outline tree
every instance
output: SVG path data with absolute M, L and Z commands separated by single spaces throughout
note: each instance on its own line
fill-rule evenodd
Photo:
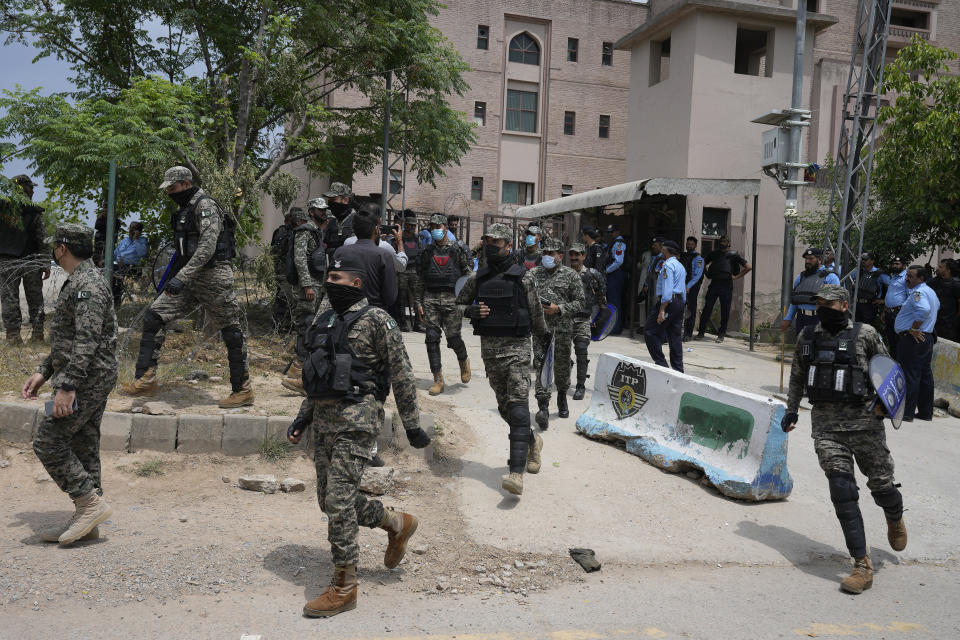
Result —
M 468 66 L 428 21 L 439 9 L 435 0 L 339 0 L 335 2 L 263 0 L 73 0 L 56 3 L 33 0 L 5 0 L 1 27 L 11 39 L 31 42 L 42 56 L 54 56 L 69 62 L 77 90 L 73 95 L 42 96 L 38 89 L 6 91 L 1 99 L 0 137 L 24 141 L 0 145 L 0 160 L 13 155 L 28 158 L 67 207 L 102 195 L 110 158 L 119 160 L 119 212 L 159 212 L 170 206 L 154 188 L 165 165 L 186 164 L 203 178 L 205 188 L 223 204 L 232 204 L 246 226 L 256 225 L 256 204 L 262 192 L 270 193 L 278 203 L 291 202 L 299 189 L 298 181 L 281 170 L 292 161 L 303 159 L 311 171 L 339 175 L 370 171 L 380 161 L 384 104 L 393 97 L 395 151 L 399 152 L 400 130 L 405 122 L 414 133 L 405 137 L 411 169 L 419 181 L 433 184 L 445 166 L 458 162 L 474 139 L 471 125 L 447 104 L 447 97 L 467 90 L 462 74 Z M 388 70 L 409 92 L 409 102 L 386 90 L 384 75 Z M 356 100 L 330 102 L 333 94 L 359 96 Z

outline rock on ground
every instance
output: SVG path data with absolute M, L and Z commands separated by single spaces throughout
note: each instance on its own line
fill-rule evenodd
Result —
M 391 467 L 368 467 L 364 471 L 359 487 L 361 491 L 374 495 L 383 495 L 392 489 L 394 485 L 395 470 Z
M 160 401 L 151 401 L 143 404 L 143 408 L 144 412 L 150 415 L 173 415 L 175 412 L 172 406 L 168 403 Z
M 304 481 L 294 478 L 286 478 L 280 483 L 280 487 L 283 492 L 301 492 L 305 491 L 306 486 Z
M 277 479 L 273 475 L 259 474 L 258 475 L 240 476 L 238 482 L 240 488 L 252 491 L 258 491 L 269 494 L 277 493 L 278 485 Z

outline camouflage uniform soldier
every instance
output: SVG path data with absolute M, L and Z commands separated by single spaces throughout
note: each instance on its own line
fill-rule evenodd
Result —
M 379 527 L 388 532 L 388 546 L 384 556 L 385 567 L 394 568 L 403 560 L 408 540 L 419 526 L 415 516 L 385 509 L 381 502 L 368 499 L 357 490 L 365 467 L 371 462 L 380 422 L 379 412 L 392 383 L 395 401 L 410 444 L 419 449 L 427 446 L 431 439 L 420 427 L 415 380 L 398 325 L 386 311 L 369 305 L 361 290 L 364 265 L 355 253 L 334 260 L 325 287 L 330 309 L 320 313 L 310 329 L 307 345 L 311 350 L 304 368 L 303 381 L 308 395 L 287 434 L 290 441 L 296 444 L 307 429 L 314 431 L 318 503 L 329 519 L 328 534 L 334 566 L 333 582 L 321 596 L 305 605 L 304 615 L 325 618 L 357 607 L 358 526 Z
M 445 333 L 448 347 L 454 350 L 459 362 L 462 382 L 467 383 L 472 378 L 466 348 L 461 336 L 462 314 L 456 305 L 455 285 L 460 278 L 472 272 L 472 262 L 461 246 L 450 240 L 447 234 L 447 220 L 444 214 L 433 214 L 430 219 L 430 229 L 434 242 L 424 249 L 419 262 L 417 290 L 417 314 L 423 319 L 426 331 L 425 339 L 430 367 L 434 378 L 434 383 L 429 390 L 430 395 L 437 395 L 443 392 L 445 385 L 442 373 L 440 345 L 441 333 Z
M 245 338 L 240 326 L 241 312 L 234 287 L 233 271 L 229 261 L 235 256 L 234 219 L 223 212 L 215 201 L 201 189 L 193 185 L 193 175 L 187 167 L 177 166 L 166 170 L 161 188 L 181 207 L 172 219 L 175 243 L 180 256 L 178 262 L 182 267 L 167 282 L 163 292 L 144 313 L 143 330 L 136 367 L 136 380 L 123 386 L 122 391 L 128 395 L 138 396 L 153 393 L 158 389 L 156 367 L 164 341 L 163 329 L 167 323 L 183 316 L 199 303 L 220 333 L 227 348 L 230 380 L 233 392 L 219 403 L 221 409 L 252 405 L 254 397 L 249 378 Z
M 69 276 L 59 293 L 51 326 L 51 352 L 22 387 L 23 398 L 36 398 L 38 391 L 48 379 L 54 391 L 53 409 L 41 421 L 33 442 L 35 454 L 59 488 L 70 495 L 76 506 L 76 512 L 68 524 L 43 533 L 44 540 L 67 545 L 79 540 L 99 537 L 97 526 L 110 517 L 111 509 L 101 498 L 101 468 L 99 454 L 100 425 L 109 394 L 117 380 L 117 349 L 116 320 L 111 289 L 90 258 L 93 252 L 93 229 L 81 224 L 60 224 L 47 244 L 54 243 L 53 257 Z
M 787 411 L 782 421 L 782 429 L 787 433 L 795 428 L 801 399 L 806 392 L 813 407 L 811 415 L 813 443 L 820 465 L 827 477 L 831 497 L 849 551 L 854 560 L 854 570 L 840 585 L 844 591 L 857 594 L 872 586 L 873 572 L 867 548 L 863 521 L 858 502 L 858 489 L 854 473 L 854 461 L 867 478 L 867 485 L 877 505 L 884 510 L 888 526 L 888 540 L 893 550 L 902 551 L 907 543 L 902 497 L 894 482 L 894 463 L 886 444 L 882 413 L 871 408 L 876 395 L 869 380 L 868 364 L 872 356 L 888 354 L 880 336 L 871 325 L 852 322 L 848 314 L 849 294 L 841 285 L 825 285 L 814 296 L 819 323 L 805 327 L 799 338 L 791 370 Z
M 579 274 L 570 267 L 562 265 L 563 245 L 559 240 L 550 238 L 543 242 L 543 257 L 540 265 L 531 270 L 539 297 L 544 308 L 548 330 L 554 334 L 554 381 L 557 391 L 558 417 L 563 418 L 569 417 L 566 395 L 570 382 L 571 352 L 575 317 L 584 308 L 585 300 L 583 285 Z M 550 333 L 540 336 L 534 336 L 533 347 L 534 360 L 535 392 L 538 403 L 538 411 L 535 418 L 541 429 L 546 430 L 548 426 L 550 390 L 542 385 L 540 373 L 550 342 Z
M 471 274 L 458 295 L 456 301 L 464 315 L 470 318 L 476 334 L 481 336 L 481 353 L 487 377 L 496 396 L 499 413 L 509 426 L 509 474 L 503 478 L 502 489 L 516 495 L 522 495 L 524 471 L 536 474 L 540 471 L 543 440 L 531 430 L 528 400 L 530 381 L 529 365 L 531 350 L 531 335 L 544 335 L 547 329 L 532 275 L 522 264 L 518 264 L 510 251 L 512 247 L 512 230 L 506 224 L 496 223 L 489 226 L 482 238 L 485 261 L 478 271 Z
M 292 328 L 291 316 L 296 299 L 291 286 L 286 280 L 286 260 L 289 249 L 289 244 L 292 240 L 293 225 L 289 211 L 284 218 L 284 223 L 274 231 L 271 242 L 271 255 L 273 259 L 274 274 L 277 284 L 272 310 L 272 317 L 274 326 L 279 333 L 289 333 Z
M 406 270 L 397 272 L 399 294 L 398 298 L 402 316 L 401 331 L 409 331 L 410 327 L 404 313 L 404 308 L 409 306 L 412 315 L 414 319 L 414 330 L 419 330 L 419 320 L 416 313 L 416 292 L 419 286 L 419 278 L 417 272 L 423 248 L 423 244 L 417 232 L 417 221 L 415 212 L 409 209 L 403 212 L 403 231 L 400 240 L 402 244 L 402 249 L 407 256 Z
M 585 266 L 586 246 L 581 243 L 572 243 L 568 252 L 571 264 L 571 268 L 579 274 L 583 287 L 585 298 L 584 307 L 574 316 L 572 336 L 577 366 L 577 374 L 576 385 L 573 399 L 582 400 L 585 394 L 585 383 L 588 376 L 588 348 L 592 339 L 591 318 L 595 310 L 606 306 L 606 285 L 605 278 L 599 271 Z
M 31 342 L 42 342 L 44 338 L 44 302 L 41 281 L 49 276 L 49 256 L 43 253 L 45 233 L 42 208 L 34 205 L 20 206 L 14 204 L 11 219 L 19 217 L 23 225 L 11 225 L 0 216 L 0 304 L 8 341 L 15 344 L 22 344 L 20 329 L 22 320 L 19 289 L 22 280 L 32 328 Z M 20 174 L 12 179 L 21 188 L 25 197 L 32 200 L 35 184 L 27 175 Z

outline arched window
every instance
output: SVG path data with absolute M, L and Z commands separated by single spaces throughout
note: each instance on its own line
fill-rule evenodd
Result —
M 524 32 L 517 35 L 511 40 L 509 50 L 509 61 L 527 64 L 536 65 L 540 65 L 540 49 L 538 44 L 528 33 Z

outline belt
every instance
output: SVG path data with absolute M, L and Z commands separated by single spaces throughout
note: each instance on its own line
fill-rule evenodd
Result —
M 797 316 L 798 315 L 810 316 L 814 316 L 816 315 L 816 311 L 809 311 L 798 309 L 796 311 Z
M 896 335 L 902 336 L 905 336 L 910 334 L 910 333 L 909 329 L 905 331 L 900 332 Z M 933 332 L 921 332 L 926 336 L 932 336 L 936 334 Z
M 682 294 L 676 293 L 669 299 L 667 300 L 676 300 L 682 302 L 683 302 L 683 298 Z M 660 302 L 661 302 L 665 301 L 662 295 L 659 298 Z
M 902 307 L 902 304 L 901 306 L 893 307 L 885 307 L 885 310 L 890 311 L 898 314 Z

